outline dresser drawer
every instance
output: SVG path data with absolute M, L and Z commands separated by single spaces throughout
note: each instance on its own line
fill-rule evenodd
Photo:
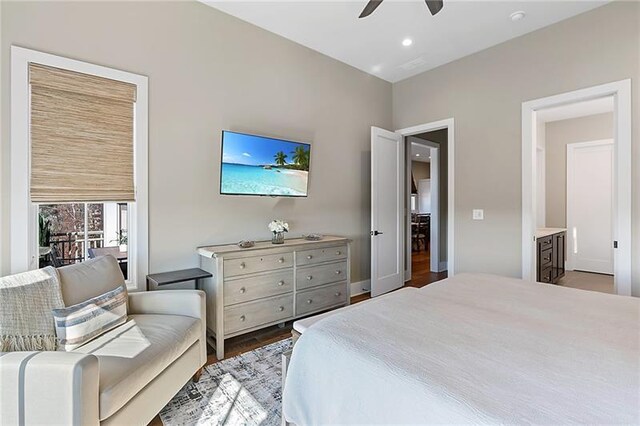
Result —
M 296 282 L 296 289 L 301 290 L 307 288 L 314 287 L 334 282 L 346 280 L 347 270 L 347 262 L 337 262 L 339 263 L 326 264 L 303 268 L 299 268 L 297 271 Z
M 554 236 L 550 235 L 545 237 L 539 238 L 537 239 L 538 245 L 540 251 L 545 250 L 552 247 L 552 241 L 553 237 Z
M 283 268 L 292 267 L 293 263 L 293 253 L 281 253 L 261 256 L 224 260 L 224 278 L 235 276 Z
M 550 247 L 540 252 L 540 267 L 543 268 L 547 267 L 552 265 L 552 258 L 553 252 L 552 247 Z
M 346 282 L 341 282 L 341 283 L 323 287 L 296 294 L 296 316 L 302 316 L 309 313 L 347 303 L 347 287 Z
M 539 282 L 546 283 L 551 283 L 552 281 L 552 268 L 550 267 L 546 267 L 548 268 L 544 268 L 541 270 L 539 278 L 538 277 Z
M 347 255 L 347 245 L 342 246 L 330 247 L 325 248 L 299 251 L 296 254 L 296 265 L 305 265 L 314 264 L 342 259 L 346 259 Z
M 226 307 L 224 311 L 224 335 L 278 321 L 284 321 L 293 317 L 293 295 L 289 294 L 287 295 Z
M 265 274 L 248 278 L 225 280 L 224 285 L 224 305 L 226 306 L 291 292 L 293 289 L 293 270 L 284 270 L 284 271 Z

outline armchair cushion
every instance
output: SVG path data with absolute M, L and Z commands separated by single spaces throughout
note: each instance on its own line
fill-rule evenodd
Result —
M 141 315 L 131 315 L 126 323 L 102 335 L 88 343 L 74 350 L 73 353 L 93 354 L 98 358 L 100 366 L 99 380 L 100 420 L 106 419 L 121 408 L 199 339 L 201 332 L 200 320 L 187 316 L 171 315 L 143 314 Z
M 106 255 L 80 263 L 62 267 L 57 269 L 60 281 L 63 299 L 66 306 L 69 306 L 77 304 L 115 289 L 126 283 L 117 261 L 112 255 Z

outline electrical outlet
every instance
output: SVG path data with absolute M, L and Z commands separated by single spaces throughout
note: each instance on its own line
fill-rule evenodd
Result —
M 484 218 L 484 210 L 482 209 L 473 209 L 472 214 L 473 220 L 483 220 Z

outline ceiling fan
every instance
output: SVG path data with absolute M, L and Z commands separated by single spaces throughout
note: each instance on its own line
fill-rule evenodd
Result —
M 383 0 L 370 0 L 365 7 L 362 12 L 359 16 L 359 18 L 363 18 L 368 16 L 375 11 L 377 7 L 381 4 Z M 432 15 L 436 15 L 443 7 L 443 0 L 425 0 L 425 2 L 430 11 Z

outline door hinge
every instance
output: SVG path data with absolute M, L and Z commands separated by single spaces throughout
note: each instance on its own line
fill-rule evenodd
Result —
M 616 249 L 618 248 L 618 241 L 616 241 L 614 240 L 613 244 L 613 248 Z

